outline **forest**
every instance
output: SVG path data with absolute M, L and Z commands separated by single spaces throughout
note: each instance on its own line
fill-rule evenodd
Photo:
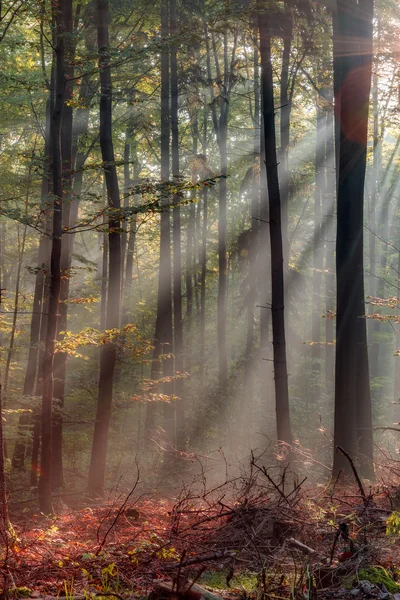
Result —
M 157 0 L 149 4 L 143 0 L 2 0 L 0 8 L 0 246 L 0 598 L 155 600 L 345 600 L 358 599 L 400 600 L 400 196 L 400 4 L 394 0 Z

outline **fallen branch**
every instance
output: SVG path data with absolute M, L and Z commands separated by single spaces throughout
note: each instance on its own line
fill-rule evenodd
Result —
M 318 553 L 312 548 L 293 538 L 288 538 L 288 540 L 287 540 L 290 545 L 295 547 L 302 552 L 309 555 L 314 555 Z
M 113 521 L 106 532 L 102 540 L 99 544 L 99 546 L 96 552 L 97 557 L 105 544 L 108 536 L 112 530 L 115 526 L 119 518 L 123 512 L 130 498 L 136 489 L 139 482 L 140 474 L 138 464 L 136 464 L 137 468 L 137 475 L 135 483 L 133 487 L 118 510 L 116 515 Z
M 336 446 L 336 450 L 341 452 L 347 459 L 349 462 L 351 467 L 362 497 L 365 506 L 367 507 L 369 503 L 368 499 L 366 495 L 360 478 L 356 469 L 353 461 L 349 454 L 340 446 Z

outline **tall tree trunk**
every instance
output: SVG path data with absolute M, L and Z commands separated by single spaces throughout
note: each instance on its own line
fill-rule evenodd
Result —
M 160 220 L 160 238 L 159 273 L 156 322 L 155 329 L 155 346 L 153 356 L 152 379 L 158 379 L 161 373 L 160 357 L 162 361 L 162 373 L 164 377 L 171 378 L 173 371 L 173 361 L 169 358 L 162 357 L 163 354 L 170 354 L 172 350 L 173 337 L 172 322 L 172 278 L 171 255 L 170 206 L 170 200 L 169 196 L 165 198 Z M 161 183 L 168 183 L 170 176 L 170 89 L 169 66 L 170 58 L 168 48 L 164 46 L 161 53 Z M 175 427 L 173 406 L 165 404 L 164 409 L 164 427 L 170 444 L 175 448 Z M 161 7 L 161 35 L 163 39 L 167 39 L 169 34 L 169 0 L 162 0 Z M 146 413 L 146 434 L 147 442 L 153 431 L 155 422 L 155 407 L 154 403 L 148 403 Z M 163 386 L 164 393 L 168 395 L 172 393 L 171 383 L 167 381 Z
M 119 187 L 115 162 L 112 134 L 112 84 L 110 62 L 109 35 L 108 31 L 109 13 L 108 0 L 97 0 L 97 34 L 101 91 L 100 102 L 100 143 L 107 190 L 108 202 L 110 213 L 108 224 L 109 258 L 109 267 L 106 324 L 106 329 L 118 329 L 120 325 L 120 309 L 121 261 L 120 220 L 119 216 L 120 206 Z M 102 347 L 100 354 L 100 371 L 97 407 L 88 482 L 88 493 L 93 496 L 102 496 L 104 492 L 108 438 L 113 396 L 113 387 L 117 353 L 116 343 L 110 342 Z
M 227 290 L 227 250 L 226 246 L 227 230 L 227 142 L 228 110 L 228 99 L 224 96 L 221 103 L 218 130 L 218 143 L 220 158 L 219 205 L 218 232 L 218 288 L 217 311 L 217 337 L 218 359 L 218 369 L 219 383 L 223 392 L 228 378 L 228 364 L 226 334 Z M 226 31 L 224 34 L 224 89 L 228 90 L 228 82 L 229 74 L 227 57 L 228 47 L 228 37 Z
M 269 212 L 269 225 L 271 252 L 271 275 L 272 297 L 271 302 L 273 349 L 273 360 L 275 384 L 275 393 L 277 428 L 278 441 L 292 444 L 289 404 L 288 379 L 286 356 L 285 322 L 284 311 L 284 266 L 281 220 L 281 204 L 278 175 L 276 144 L 273 78 L 271 55 L 271 41 L 266 13 L 260 13 L 259 18 L 261 67 L 262 108 L 264 135 L 265 157 L 268 190 Z M 266 203 L 265 195 L 261 202 Z
M 178 451 L 185 451 L 185 417 L 183 395 L 183 378 L 179 375 L 183 375 L 183 330 L 182 307 L 182 266 L 181 243 L 181 220 L 180 197 L 177 193 L 173 199 L 174 204 L 173 211 L 173 302 L 174 336 L 175 372 L 176 377 L 175 382 L 176 410 L 176 446 Z M 178 77 L 177 50 L 176 40 L 177 34 L 177 15 L 176 0 L 170 0 L 170 33 L 172 37 L 171 56 L 171 124 L 172 159 L 172 171 L 173 181 L 178 185 L 180 178 L 179 151 L 179 137 L 178 104 L 179 100 Z
M 323 262 L 323 254 L 321 230 L 322 222 L 322 211 L 323 199 L 326 188 L 325 170 L 324 159 L 325 161 L 326 117 L 324 108 L 320 106 L 321 99 L 318 96 L 317 101 L 316 149 L 315 163 L 316 177 L 314 200 L 314 237 L 312 291 L 313 299 L 311 338 L 313 344 L 311 348 L 312 362 L 312 396 L 314 412 L 318 407 L 320 396 L 321 349 L 320 345 L 321 337 L 321 282 Z
M 248 291 L 247 306 L 247 327 L 244 384 L 244 390 L 247 397 L 252 398 L 254 366 L 254 318 L 257 293 L 258 242 L 259 235 L 260 191 L 260 178 L 258 173 L 257 164 L 260 159 L 260 102 L 259 79 L 259 67 L 258 38 L 256 29 L 255 34 L 253 56 L 254 89 L 253 138 L 253 146 L 254 162 L 251 189 L 251 198 L 250 215 L 251 219 L 249 261 Z
M 55 89 L 55 103 L 50 126 L 51 152 L 54 202 L 53 211 L 53 234 L 50 269 L 51 283 L 50 281 L 47 327 L 43 365 L 42 434 L 39 489 L 39 503 L 41 512 L 48 514 L 53 513 L 52 504 L 52 413 L 53 407 L 55 342 L 57 330 L 57 317 L 58 313 L 61 282 L 61 256 L 63 215 L 63 189 L 61 143 L 61 127 L 64 103 L 66 81 L 65 74 L 65 37 L 66 15 L 68 0 L 64 0 L 57 5 L 53 7 L 53 20 L 55 27 L 56 84 Z
M 4 445 L 3 414 L 2 392 L 1 376 L 0 374 L 0 537 L 4 547 L 7 547 L 8 543 L 7 537 L 9 528 L 8 523 L 8 505 L 6 487 L 5 460 Z M 3 277 L 3 257 L 4 251 L 3 238 L 0 241 L 0 253 L 1 257 L 0 268 L 0 307 L 2 303 Z
M 40 331 L 43 310 L 44 288 L 46 273 L 49 267 L 51 248 L 51 217 L 49 207 L 49 194 L 52 188 L 50 180 L 51 176 L 49 160 L 50 150 L 50 124 L 53 107 L 53 91 L 51 87 L 46 106 L 45 144 L 44 151 L 41 196 L 41 207 L 45 215 L 45 222 L 44 231 L 40 238 L 38 254 L 38 269 L 35 277 L 34 296 L 33 300 L 28 357 L 23 389 L 23 393 L 25 397 L 33 396 L 38 368 Z M 31 412 L 21 414 L 19 419 L 18 432 L 18 438 L 13 450 L 12 465 L 14 469 L 24 469 L 26 452 L 27 436 L 31 419 Z M 52 70 L 51 86 L 54 84 L 53 68 Z
M 200 331 L 199 348 L 199 376 L 201 389 L 204 390 L 205 382 L 205 364 L 206 324 L 206 284 L 207 262 L 207 243 L 208 221 L 208 190 L 207 186 L 203 186 L 202 195 L 202 213 L 203 215 L 201 241 L 200 260 L 200 267 L 201 271 L 200 278 L 200 310 L 199 327 Z M 207 131 L 208 117 L 207 112 L 204 108 L 203 118 L 202 135 L 202 149 L 205 162 L 207 158 Z M 200 172 L 202 177 L 204 177 L 201 170 Z
M 17 323 L 20 294 L 21 277 L 21 273 L 25 250 L 27 227 L 26 225 L 23 227 L 22 240 L 20 234 L 20 228 L 18 225 L 18 261 L 16 277 L 16 281 L 14 305 L 9 345 L 5 368 L 3 391 L 2 397 L 3 407 L 5 409 L 7 398 L 9 377 L 12 357 L 14 349 L 15 336 Z
M 281 140 L 280 155 L 280 166 L 279 171 L 280 179 L 282 223 L 282 234 L 284 258 L 285 263 L 283 267 L 288 268 L 288 209 L 290 188 L 288 159 L 289 157 L 290 132 L 291 101 L 289 92 L 290 59 L 292 46 L 293 30 L 292 16 L 289 4 L 289 2 L 285 2 L 285 19 L 286 23 L 283 44 L 282 64 L 280 86 L 280 136 Z
M 369 208 L 369 267 L 370 274 L 369 279 L 369 295 L 375 297 L 381 293 L 378 290 L 376 274 L 377 253 L 376 252 L 376 207 L 380 207 L 380 155 L 379 132 L 378 93 L 378 73 L 374 72 L 372 80 L 373 122 L 373 156 L 372 181 Z M 371 379 L 378 375 L 379 344 L 375 338 L 379 325 L 377 321 L 372 319 L 369 323 L 370 342 L 371 346 L 370 355 L 370 363 Z M 373 305 L 370 305 L 370 313 L 375 311 Z M 382 219 L 382 223 L 384 216 L 382 213 Z
M 336 180 L 335 157 L 334 120 L 333 108 L 328 108 L 326 116 L 326 132 L 325 153 L 326 179 L 325 210 L 326 225 L 325 284 L 326 310 L 325 327 L 326 352 L 325 355 L 325 368 L 326 390 L 328 394 L 333 394 L 334 388 L 334 324 L 333 315 L 335 307 L 335 290 L 334 223 Z
M 335 371 L 335 419 L 334 440 L 335 446 L 341 446 L 354 458 L 358 459 L 361 471 L 364 475 L 373 476 L 373 452 L 371 402 L 369 375 L 365 310 L 364 284 L 363 244 L 364 193 L 368 123 L 368 114 L 372 64 L 372 34 L 373 0 L 366 0 L 362 6 L 354 0 L 337 0 L 337 16 L 334 20 L 334 63 L 336 108 L 339 112 L 340 141 L 338 169 L 336 261 L 337 281 L 336 366 Z M 335 452 L 333 471 L 337 474 L 341 470 L 346 473 L 350 473 L 350 465 L 342 453 Z
M 71 103 L 73 96 L 73 89 L 72 82 L 74 74 L 74 69 L 72 65 L 74 59 L 73 24 L 73 13 L 72 0 L 66 0 L 64 10 L 65 77 L 66 81 L 64 96 L 64 105 L 61 128 L 62 181 L 63 193 L 63 230 L 69 230 L 71 223 L 72 185 L 72 147 L 73 125 L 73 111 Z M 62 449 L 63 443 L 62 412 L 64 405 L 66 371 L 67 367 L 67 352 L 58 352 L 54 358 L 54 397 L 56 404 L 53 416 L 52 445 L 52 485 L 54 489 L 62 488 L 64 481 L 63 472 Z M 61 272 L 60 300 L 58 309 L 57 338 L 60 342 L 64 338 L 59 332 L 67 330 L 68 306 L 70 279 L 70 271 L 72 256 L 72 238 L 69 233 L 63 236 L 60 264 Z

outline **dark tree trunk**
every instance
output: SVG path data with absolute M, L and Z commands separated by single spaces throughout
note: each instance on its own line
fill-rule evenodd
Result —
M 110 213 L 108 222 L 109 262 L 108 288 L 106 318 L 106 329 L 118 329 L 120 325 L 120 311 L 121 259 L 120 220 L 119 216 L 120 206 L 120 198 L 112 135 L 112 84 L 110 63 L 108 26 L 109 18 L 109 9 L 108 0 L 97 0 L 97 33 L 101 93 L 100 100 L 100 142 Z M 113 387 L 117 353 L 116 343 L 110 342 L 102 347 L 100 354 L 100 370 L 97 407 L 88 482 L 88 491 L 91 496 L 102 496 L 104 492 L 108 438 L 113 396 Z
M 61 281 L 61 256 L 63 216 L 63 188 L 61 142 L 61 127 L 64 104 L 66 80 L 65 75 L 65 22 L 68 1 L 65 0 L 52 8 L 54 12 L 55 36 L 56 44 L 55 48 L 56 68 L 55 103 L 50 126 L 51 153 L 54 203 L 53 208 L 53 235 L 50 266 L 50 282 L 47 327 L 43 366 L 42 432 L 39 489 L 39 503 L 41 512 L 48 514 L 53 513 L 52 502 L 52 421 L 54 382 L 54 360 Z
M 172 326 L 172 278 L 171 255 L 170 206 L 170 199 L 168 195 L 164 200 L 164 204 L 160 220 L 160 242 L 159 273 L 156 322 L 155 329 L 155 346 L 153 356 L 152 378 L 157 380 L 160 375 L 160 366 L 158 362 L 163 354 L 170 354 L 172 350 L 173 335 Z M 170 58 L 168 48 L 164 47 L 161 53 L 161 182 L 168 183 L 170 176 L 170 91 L 169 64 Z M 170 443 L 175 446 L 174 433 L 175 435 L 174 410 L 169 404 L 164 406 L 164 426 Z M 169 33 L 169 0 L 162 0 L 161 11 L 161 37 L 167 40 Z M 154 403 L 148 403 L 146 413 L 146 436 L 147 442 L 153 431 L 155 423 L 155 407 Z M 169 358 L 162 358 L 162 375 L 169 378 L 173 375 L 173 361 Z M 163 386 L 165 394 L 172 394 L 171 383 L 167 382 Z
M 71 103 L 73 96 L 72 80 L 74 75 L 74 70 L 72 64 L 74 57 L 74 45 L 72 36 L 73 30 L 73 15 L 72 0 L 66 0 L 64 9 L 65 55 L 65 75 L 66 81 L 64 97 L 64 105 L 61 128 L 61 138 L 63 205 L 63 228 L 69 230 L 70 224 L 72 193 L 72 142 L 73 112 Z M 61 352 L 54 356 L 54 397 L 56 404 L 53 416 L 52 445 L 52 483 L 53 489 L 61 488 L 64 482 L 63 473 L 62 450 L 63 439 L 62 422 L 62 410 L 64 406 L 65 386 L 65 381 L 67 365 L 67 353 Z M 57 339 L 61 341 L 62 337 L 58 332 L 67 330 L 67 319 L 71 261 L 72 255 L 72 237 L 68 234 L 63 236 L 60 265 L 62 278 L 61 277 L 59 312 L 57 327 Z
M 335 446 L 342 446 L 359 464 L 360 470 L 364 475 L 373 476 L 373 451 L 371 405 L 367 344 L 364 290 L 363 245 L 364 191 L 368 126 L 368 115 L 372 62 L 372 34 L 373 0 L 366 0 L 362 6 L 354 0 L 338 0 L 336 18 L 334 22 L 334 65 L 336 110 L 340 112 L 338 120 L 340 145 L 338 156 L 337 225 L 336 258 L 337 286 L 336 364 L 335 375 L 335 421 L 334 440 Z M 335 452 L 333 471 L 337 474 L 341 470 L 347 474 L 350 470 L 350 465 L 342 453 Z
M 271 304 L 273 347 L 273 364 L 274 368 L 277 433 L 278 441 L 284 442 L 288 444 L 292 444 L 292 437 L 290 421 L 285 329 L 284 304 L 284 265 L 281 220 L 281 204 L 278 175 L 276 144 L 273 75 L 271 57 L 271 40 L 268 28 L 267 16 L 263 13 L 259 15 L 261 67 L 262 109 L 264 133 L 265 159 L 267 179 L 269 208 L 269 224 L 271 255 L 271 283 L 272 289 Z M 262 203 L 266 202 L 265 195 L 262 199 Z
M 285 3 L 285 20 L 287 20 L 283 42 L 282 67 L 281 71 L 280 92 L 280 135 L 281 139 L 280 156 L 280 164 L 279 171 L 280 179 L 282 223 L 282 234 L 285 268 L 287 268 L 288 258 L 288 209 L 290 188 L 289 175 L 289 167 L 288 160 L 289 156 L 291 101 L 289 91 L 290 60 L 292 45 L 293 31 L 292 16 L 288 1 Z

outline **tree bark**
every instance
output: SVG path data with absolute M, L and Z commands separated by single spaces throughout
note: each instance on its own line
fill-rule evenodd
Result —
M 107 190 L 108 202 L 110 213 L 108 223 L 109 265 L 106 319 L 106 329 L 118 329 L 120 325 L 120 317 L 121 255 L 120 224 L 120 198 L 112 135 L 112 82 L 111 75 L 108 25 L 109 19 L 109 7 L 108 0 L 97 0 L 97 34 L 101 91 L 100 102 L 100 143 Z M 97 407 L 90 465 L 88 483 L 88 491 L 91 496 L 102 496 L 104 492 L 108 438 L 113 396 L 113 387 L 117 353 L 116 343 L 108 342 L 102 348 L 100 354 L 100 371 Z
M 64 103 L 66 81 L 65 76 L 65 12 L 67 8 L 67 0 L 63 0 L 58 5 L 53 7 L 53 21 L 55 25 L 55 45 L 56 68 L 55 103 L 50 126 L 51 152 L 54 202 L 53 209 L 53 235 L 50 268 L 50 282 L 46 337 L 43 364 L 43 390 L 41 427 L 42 431 L 39 489 L 39 504 L 41 512 L 48 514 L 53 513 L 52 502 L 52 422 L 54 379 L 54 360 L 61 281 L 61 259 L 63 212 L 63 188 L 61 142 L 61 127 Z
M 362 6 L 354 0 L 338 0 L 336 18 L 334 22 L 334 52 L 335 102 L 338 113 L 337 125 L 341 129 L 335 136 L 341 141 L 338 153 L 337 226 L 336 255 L 337 289 L 336 356 L 335 381 L 335 415 L 334 444 L 345 449 L 352 458 L 358 460 L 361 473 L 373 477 L 373 450 L 371 404 L 365 312 L 363 249 L 364 192 L 368 127 L 368 114 L 372 64 L 372 34 L 373 0 L 366 0 Z M 351 467 L 343 454 L 335 452 L 333 470 L 336 475 L 340 470 L 349 474 Z
M 71 102 L 73 97 L 73 83 L 74 69 L 72 64 L 74 59 L 75 49 L 73 39 L 73 13 L 72 0 L 66 0 L 64 8 L 64 14 L 65 78 L 64 104 L 61 127 L 62 182 L 63 194 L 63 231 L 69 231 L 71 223 L 72 187 L 72 172 L 73 168 L 72 159 L 73 113 Z M 52 449 L 52 484 L 54 490 L 60 488 L 64 485 L 62 452 L 63 439 L 62 424 L 62 410 L 64 406 L 65 386 L 67 363 L 67 352 L 58 352 L 54 358 L 54 398 L 56 402 L 53 414 Z M 60 264 L 61 274 L 59 313 L 57 327 L 57 340 L 61 341 L 63 337 L 59 332 L 67 330 L 68 318 L 68 304 L 70 281 L 70 270 L 72 258 L 72 236 L 68 233 L 63 235 Z
M 268 16 L 262 12 L 259 16 L 261 67 L 262 108 L 264 135 L 265 159 L 267 179 L 269 211 L 269 223 L 271 258 L 271 304 L 273 347 L 273 364 L 274 368 L 277 433 L 278 441 L 292 444 L 292 437 L 290 421 L 288 382 L 286 355 L 285 320 L 284 309 L 284 264 L 281 221 L 281 202 L 279 186 L 276 144 L 275 119 L 272 63 L 271 58 L 271 40 L 268 28 Z M 262 203 L 267 202 L 264 196 Z

